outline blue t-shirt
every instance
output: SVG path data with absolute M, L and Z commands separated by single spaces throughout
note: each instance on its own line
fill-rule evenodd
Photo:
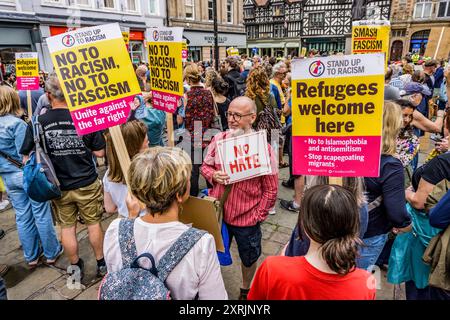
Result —
M 445 195 L 430 212 L 429 215 L 430 222 L 431 226 L 436 227 L 434 228 L 446 229 L 450 224 L 450 191 L 445 194 Z

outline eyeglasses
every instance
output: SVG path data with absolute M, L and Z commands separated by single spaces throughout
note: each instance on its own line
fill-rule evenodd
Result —
M 242 115 L 238 113 L 233 113 L 227 112 L 226 111 L 225 116 L 228 118 L 232 117 L 234 121 L 235 121 L 239 122 L 242 118 L 243 117 L 255 114 L 253 113 L 251 113 Z

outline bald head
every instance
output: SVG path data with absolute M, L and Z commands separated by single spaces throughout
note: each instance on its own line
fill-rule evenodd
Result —
M 250 130 L 254 121 L 256 120 L 256 114 L 257 110 L 256 105 L 254 101 L 247 97 L 236 97 L 230 104 L 227 112 L 228 116 L 228 123 L 230 129 L 241 129 L 246 132 Z
M 241 111 L 242 114 L 252 113 L 256 113 L 257 109 L 256 104 L 253 100 L 245 96 L 241 96 L 236 98 L 231 102 L 230 107 L 233 106 Z

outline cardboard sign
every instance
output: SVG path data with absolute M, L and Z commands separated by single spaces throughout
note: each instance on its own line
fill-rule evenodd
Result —
M 55 69 L 59 79 L 78 134 L 83 135 L 125 123 L 130 111 L 130 106 L 136 95 L 141 93 L 127 50 L 123 43 L 123 39 L 119 25 L 117 23 L 85 28 L 48 38 L 47 42 Z
M 387 61 L 389 53 L 390 22 L 382 20 L 371 20 L 367 21 L 354 21 L 352 27 L 352 54 L 381 53 L 385 53 L 385 64 L 387 68 Z
M 382 120 L 382 112 L 384 100 L 384 54 L 366 54 L 303 59 L 293 62 L 292 108 L 293 122 L 292 134 L 293 144 L 293 170 L 295 175 L 318 175 L 339 177 L 352 176 L 378 177 L 381 146 Z
M 183 39 L 182 48 L 182 62 L 186 62 L 188 57 L 188 49 L 187 45 L 186 40 Z
M 16 66 L 17 90 L 39 90 L 39 77 L 38 52 L 22 52 L 15 54 Z
M 130 28 L 128 27 L 124 27 L 122 26 L 120 27 L 123 39 L 127 47 L 128 47 L 130 38 Z
M 191 196 L 183 205 L 183 211 L 179 217 L 181 222 L 185 224 L 192 224 L 193 227 L 207 231 L 213 236 L 215 240 L 216 250 L 223 252 L 225 251 L 222 238 L 219 217 L 218 218 L 216 208 L 218 201 L 213 198 L 207 197 L 203 198 L 203 199 Z
M 217 147 L 222 168 L 230 177 L 228 184 L 249 179 L 260 176 L 271 174 L 272 170 L 267 141 L 267 136 L 265 130 L 251 133 L 225 139 L 217 142 Z
M 307 48 L 306 47 L 302 47 L 301 50 L 301 54 L 300 55 L 301 57 L 305 57 L 306 56 Z
M 151 35 L 148 44 L 149 59 L 151 86 L 153 97 L 153 107 L 160 110 L 172 113 L 176 111 L 179 100 L 184 93 L 183 84 L 182 49 L 182 36 L 183 28 L 175 27 L 177 28 L 155 28 L 151 31 Z

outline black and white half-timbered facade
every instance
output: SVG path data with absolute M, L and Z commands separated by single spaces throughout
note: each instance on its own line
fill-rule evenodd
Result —
M 355 5 L 361 13 L 357 19 L 389 19 L 390 5 L 390 0 L 253 0 L 244 0 L 244 23 L 246 30 L 249 54 L 269 55 L 274 56 L 299 55 L 300 47 L 305 47 L 309 50 L 314 48 L 320 51 L 336 51 L 345 52 L 346 44 L 349 48 L 351 38 L 352 14 L 355 15 Z

